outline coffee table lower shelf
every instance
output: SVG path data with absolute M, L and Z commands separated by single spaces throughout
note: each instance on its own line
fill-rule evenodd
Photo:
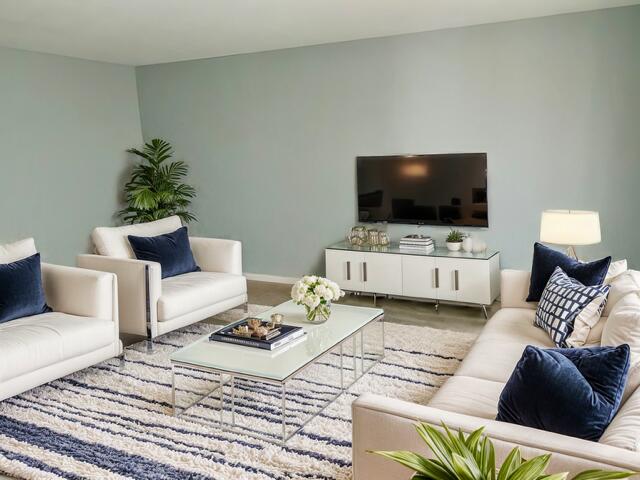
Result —
M 384 315 L 380 315 L 370 323 L 364 326 L 284 379 L 277 380 L 172 360 L 172 386 L 171 399 L 173 416 L 178 417 L 203 401 L 218 393 L 220 419 L 214 424 L 225 430 L 283 444 L 300 432 L 307 424 L 319 415 L 348 389 L 381 361 L 385 355 Z M 336 349 L 338 354 L 339 384 L 335 386 L 337 392 L 311 414 L 300 424 L 291 429 L 287 422 L 287 386 L 316 363 L 328 356 L 336 354 Z M 236 423 L 236 384 L 238 380 L 247 381 L 254 385 L 262 383 L 280 387 L 281 431 L 279 435 L 255 429 Z M 184 407 L 177 406 L 177 379 L 180 375 L 179 369 L 195 370 L 219 376 L 219 380 L 212 389 Z M 379 349 L 367 352 L 368 346 L 365 342 L 365 330 L 377 327 L 381 329 Z M 352 377 L 347 380 L 345 373 L 348 369 L 345 360 L 350 358 Z M 351 355 L 345 354 L 345 344 L 351 343 Z M 225 417 L 225 410 L 230 410 L 230 422 Z M 225 386 L 231 392 L 225 396 Z M 210 426 L 210 422 L 203 422 Z

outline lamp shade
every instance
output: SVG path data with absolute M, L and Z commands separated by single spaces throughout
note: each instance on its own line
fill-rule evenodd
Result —
M 601 235 L 599 217 L 599 213 L 594 211 L 568 210 L 546 210 L 542 212 L 540 231 L 540 241 L 547 243 L 562 245 L 588 245 L 600 243 L 601 239 Z

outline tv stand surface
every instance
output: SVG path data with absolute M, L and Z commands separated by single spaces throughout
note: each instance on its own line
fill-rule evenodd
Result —
M 383 295 L 413 299 L 425 299 L 434 301 L 437 312 L 440 301 L 481 306 L 486 317 L 486 306 L 490 305 L 498 297 L 500 288 L 499 280 L 500 270 L 498 251 L 488 251 L 480 253 L 452 252 L 444 248 L 437 248 L 431 252 L 426 252 L 402 249 L 395 243 L 385 247 L 372 246 L 368 247 L 354 246 L 345 241 L 325 248 L 326 276 L 340 285 L 343 290 L 356 293 L 372 293 L 375 301 L 377 295 Z

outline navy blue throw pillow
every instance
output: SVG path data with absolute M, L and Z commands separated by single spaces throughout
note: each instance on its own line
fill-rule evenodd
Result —
M 536 302 L 540 300 L 545 287 L 555 268 L 559 266 L 568 276 L 577 280 L 586 286 L 593 286 L 600 285 L 604 282 L 611 260 L 611 256 L 591 262 L 581 262 L 563 253 L 536 242 L 534 246 L 533 262 L 532 262 L 530 286 L 526 302 Z
M 142 237 L 129 235 L 128 239 L 137 259 L 160 263 L 162 278 L 165 278 L 200 270 L 195 261 L 190 246 L 187 227 L 182 227 L 174 232 L 152 237 Z
M 0 264 L 0 324 L 19 318 L 50 312 L 50 308 L 46 303 L 41 274 L 40 254 L 37 253 L 29 257 L 7 264 Z
M 628 373 L 630 352 L 629 345 L 624 346 L 565 349 L 542 349 L 532 346 L 526 347 L 521 358 L 504 388 L 499 399 L 497 420 L 521 425 L 593 441 L 599 440 L 619 408 Z

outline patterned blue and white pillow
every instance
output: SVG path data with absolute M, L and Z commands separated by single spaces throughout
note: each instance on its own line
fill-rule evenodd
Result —
M 559 266 L 554 271 L 546 285 L 537 308 L 535 319 L 535 325 L 545 330 L 557 346 L 564 348 L 569 346 L 566 341 L 573 331 L 575 319 L 592 301 L 600 299 L 599 314 L 604 306 L 610 287 L 609 285 L 586 286 L 566 274 Z

